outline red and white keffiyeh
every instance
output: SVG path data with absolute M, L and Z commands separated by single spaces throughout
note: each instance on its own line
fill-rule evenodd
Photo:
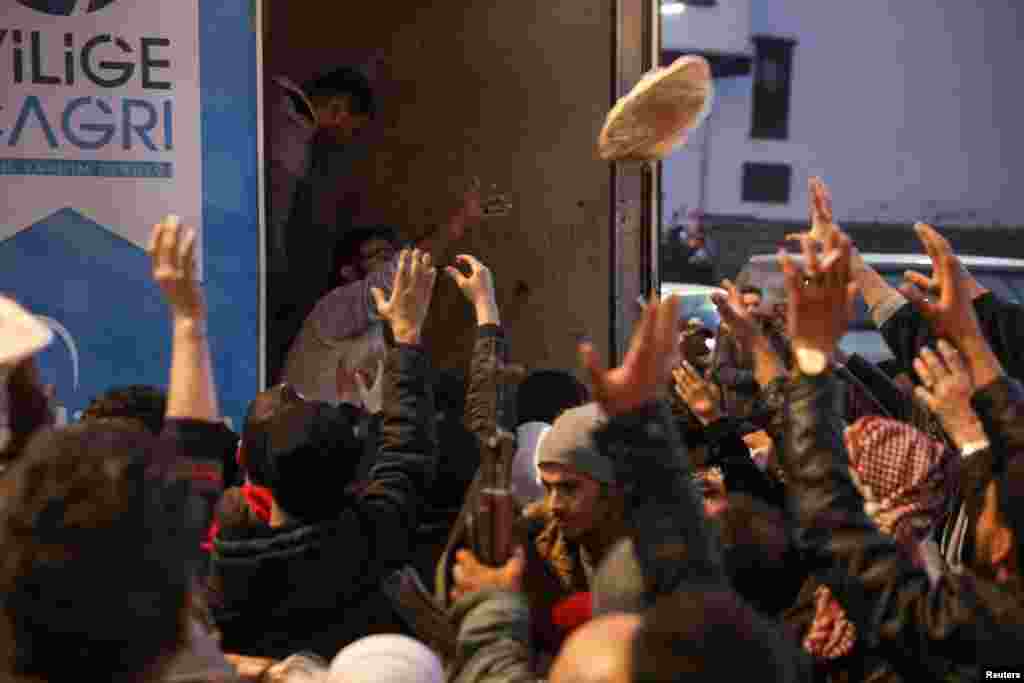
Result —
M 836 659 L 851 653 L 856 641 L 856 628 L 848 619 L 844 609 L 833 596 L 828 586 L 820 585 L 815 592 L 815 618 L 803 642 L 805 650 L 819 659 Z
M 955 480 L 952 468 L 956 466 L 953 454 L 945 445 L 908 424 L 887 418 L 868 416 L 858 420 L 845 431 L 851 477 L 864 498 L 865 510 L 882 532 L 892 536 L 907 549 L 915 560 L 921 557 L 919 547 L 942 517 Z M 819 586 L 815 593 L 815 618 L 803 642 L 805 650 L 819 659 L 836 659 L 850 653 L 856 643 L 856 629 L 827 586 Z
M 893 536 L 910 550 L 927 537 L 943 515 L 954 485 L 953 469 L 955 462 L 953 454 L 945 445 L 906 423 L 875 416 L 860 418 L 845 431 L 845 439 L 851 473 L 865 500 L 865 510 L 883 532 Z

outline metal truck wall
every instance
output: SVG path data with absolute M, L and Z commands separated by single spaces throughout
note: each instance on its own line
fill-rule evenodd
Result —
M 508 216 L 488 219 L 463 242 L 459 250 L 476 255 L 493 269 L 502 317 L 512 341 L 514 360 L 535 367 L 577 368 L 576 342 L 580 336 L 590 336 L 606 359 L 610 337 L 611 202 L 612 180 L 609 165 L 596 159 L 595 140 L 612 101 L 616 11 L 611 0 L 583 3 L 572 0 L 529 0 L 499 3 L 442 1 L 430 3 L 268 3 L 266 73 L 281 73 L 299 82 L 339 64 L 362 66 L 376 83 L 378 119 L 361 137 L 358 150 L 347 155 L 348 166 L 336 186 L 336 209 L 356 223 L 389 223 L 412 235 L 441 220 L 471 176 L 479 176 L 487 193 L 493 184 L 515 204 Z M 450 368 L 466 365 L 474 336 L 471 311 L 452 281 L 440 276 L 426 337 L 439 364 Z

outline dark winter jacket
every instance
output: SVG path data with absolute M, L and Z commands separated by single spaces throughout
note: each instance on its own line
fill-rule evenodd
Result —
M 1017 582 L 999 585 L 968 571 L 961 575 L 945 573 L 933 588 L 925 571 L 917 569 L 892 538 L 880 532 L 865 512 L 863 499 L 850 477 L 841 424 L 833 408 L 837 382 L 828 371 L 817 377 L 799 376 L 788 388 L 787 428 L 783 459 L 792 509 L 798 527 L 797 538 L 822 583 L 827 584 L 857 629 L 857 638 L 872 655 L 878 655 L 907 680 L 939 680 L 955 672 L 967 672 L 970 678 L 984 679 L 984 671 L 1022 671 L 1024 654 L 1018 644 L 1024 639 L 1024 601 Z M 975 403 L 988 417 L 987 428 L 1022 441 L 1020 428 L 1006 404 L 1023 400 L 1018 385 L 1010 392 L 1004 382 L 978 391 Z
M 290 523 L 278 528 L 240 525 L 215 539 L 214 577 L 219 599 L 214 611 L 228 651 L 279 658 L 305 649 L 330 659 L 345 645 L 369 633 L 398 631 L 398 622 L 379 585 L 382 578 L 408 560 L 421 502 L 437 462 L 433 398 L 427 357 L 418 347 L 394 346 L 389 350 L 385 368 L 383 412 L 378 459 L 370 473 L 370 487 L 358 494 L 349 494 L 335 520 L 317 524 Z

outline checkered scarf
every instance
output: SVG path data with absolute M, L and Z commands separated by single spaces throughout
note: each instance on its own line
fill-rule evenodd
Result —
M 886 418 L 868 416 L 860 419 L 844 432 L 851 476 L 864 499 L 865 510 L 882 532 L 892 536 L 916 557 L 918 546 L 941 519 L 955 482 L 952 470 L 955 464 L 952 452 L 939 442 L 909 424 Z M 856 643 L 856 629 L 827 586 L 821 585 L 815 590 L 815 617 L 803 643 L 805 649 L 819 660 L 834 660 L 849 654 Z
M 815 612 L 814 620 L 803 642 L 804 649 L 818 659 L 829 660 L 837 659 L 846 655 L 852 651 L 856 641 L 856 628 L 848 619 L 844 610 L 826 585 L 818 585 L 814 592 Z
M 865 510 L 883 532 L 894 537 L 912 551 L 941 520 L 949 500 L 954 493 L 955 482 L 953 453 L 942 444 L 909 424 L 886 418 L 870 416 L 859 420 L 846 430 L 845 439 L 852 476 L 865 501 Z

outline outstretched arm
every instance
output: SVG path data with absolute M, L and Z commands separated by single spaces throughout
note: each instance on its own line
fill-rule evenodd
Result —
M 186 459 L 183 464 L 195 493 L 202 497 L 207 522 L 212 518 L 214 508 L 223 488 L 223 462 L 208 455 L 232 450 L 235 438 L 221 422 L 206 331 L 207 311 L 201 286 L 195 277 L 196 232 L 181 225 L 177 216 L 169 216 L 154 227 L 149 248 L 152 257 L 153 275 L 171 310 L 173 335 L 171 364 L 165 427 L 165 434 L 179 442 Z
M 914 567 L 892 538 L 881 533 L 864 511 L 864 500 L 851 479 L 841 422 L 833 407 L 837 385 L 826 363 L 819 362 L 833 352 L 851 315 L 850 244 L 846 236 L 834 236 L 821 262 L 805 240 L 804 251 L 807 267 L 804 271 L 786 257 L 781 258 L 789 300 L 789 325 L 797 355 L 799 374 L 788 388 L 787 421 L 784 462 L 789 493 L 798 528 L 798 539 L 812 560 L 836 570 L 822 577 L 856 624 L 859 639 L 877 645 L 880 653 L 900 661 L 920 663 L 930 676 L 941 676 L 944 670 L 928 667 L 942 658 L 973 666 L 982 661 L 991 667 L 1012 661 L 1018 654 L 1004 652 L 1011 638 L 1019 638 L 1020 628 L 985 606 L 994 604 L 993 589 L 972 578 L 944 575 L 933 590 L 927 575 Z
M 173 331 L 172 357 L 166 417 L 214 421 L 220 418 L 207 333 L 207 313 L 204 296 L 195 274 L 195 254 L 197 235 L 194 229 L 182 227 L 177 216 L 168 216 L 164 221 L 155 226 L 150 245 L 153 262 L 153 276 L 160 287 L 171 310 Z
M 685 447 L 667 408 L 656 399 L 668 378 L 670 361 L 675 340 L 677 297 L 658 303 L 653 294 L 621 367 L 603 371 L 591 346 L 581 348 L 590 375 L 596 399 L 611 421 L 594 435 L 599 450 L 614 462 L 618 482 L 623 488 L 637 556 L 653 597 L 670 593 L 684 582 L 719 583 L 725 580 L 721 559 L 713 534 L 705 520 L 702 505 L 697 496 Z

